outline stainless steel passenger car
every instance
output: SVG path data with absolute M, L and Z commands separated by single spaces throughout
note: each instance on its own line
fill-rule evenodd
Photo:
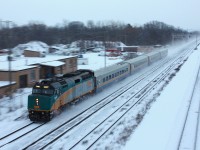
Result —
M 164 50 L 160 50 L 161 59 L 167 56 L 168 54 L 168 50 L 166 49 L 162 49 Z
M 96 90 L 98 91 L 107 86 L 118 80 L 122 79 L 128 76 L 129 74 L 130 76 L 130 64 L 129 64 L 125 62 L 121 62 L 121 63 L 116 64 L 99 70 L 95 71 L 94 75 L 96 78 Z
M 161 51 L 154 51 L 152 52 L 151 52 L 147 54 L 146 54 L 148 58 L 149 65 L 161 59 L 160 52 Z
M 131 73 L 132 73 L 147 66 L 148 66 L 148 58 L 145 54 L 144 56 L 140 56 L 126 61 L 125 62 L 129 63 L 131 68 L 130 67 Z

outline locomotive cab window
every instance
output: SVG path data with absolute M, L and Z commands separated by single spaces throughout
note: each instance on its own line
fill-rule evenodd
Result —
M 49 89 L 33 89 L 32 92 L 34 94 L 39 94 L 44 95 L 42 94 L 49 95 L 53 95 L 54 91 L 55 90 Z
M 42 90 L 40 89 L 33 89 L 32 92 L 34 94 L 41 94 Z
M 55 90 L 49 89 L 44 89 L 43 88 L 42 93 L 48 95 L 53 95 L 54 91 Z

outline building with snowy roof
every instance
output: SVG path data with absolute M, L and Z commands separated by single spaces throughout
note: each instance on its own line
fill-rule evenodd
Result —
M 39 57 L 18 57 L 9 61 L 8 60 L 8 55 L 6 56 L 0 56 L 0 81 L 9 82 L 11 81 L 17 83 L 13 85 L 12 86 L 12 90 L 18 89 L 19 88 L 32 87 L 35 83 L 41 79 L 49 78 L 52 77 L 57 74 L 63 74 L 75 71 L 77 70 L 77 57 L 75 56 L 65 56 L 47 55 L 47 56 L 43 58 Z M 4 82 L 0 82 L 0 88 L 1 86 L 2 88 L 1 83 L 3 83 Z M 7 89 L 9 89 L 7 84 Z

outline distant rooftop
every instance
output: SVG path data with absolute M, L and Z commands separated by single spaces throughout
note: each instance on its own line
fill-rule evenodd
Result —
M 59 65 L 57 60 L 59 60 L 68 58 L 77 57 L 75 56 L 62 56 L 50 55 L 46 55 L 46 57 L 19 57 L 13 58 L 13 61 L 11 61 L 11 69 L 12 71 L 16 71 L 28 69 L 36 67 L 37 66 L 30 66 L 32 65 L 44 63 L 52 65 L 54 65 L 50 62 L 54 62 L 57 67 L 58 64 L 58 66 L 64 62 L 60 62 Z M 0 71 L 8 71 L 9 69 L 9 61 L 7 59 L 8 55 L 3 55 L 5 56 L 0 56 Z M 55 62 L 56 60 L 56 64 Z
M 40 63 L 40 65 L 49 66 L 56 67 L 66 64 L 64 62 L 58 61 L 52 61 L 50 62 Z

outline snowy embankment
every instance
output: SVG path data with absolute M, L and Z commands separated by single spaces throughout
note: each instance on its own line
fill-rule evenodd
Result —
M 148 150 L 170 150 L 177 149 L 178 141 L 180 137 L 181 131 L 185 117 L 192 91 L 195 84 L 196 78 L 200 64 L 200 51 L 198 50 L 193 52 L 189 58 L 181 68 L 180 70 L 172 80 L 170 83 L 164 90 L 153 105 L 152 107 L 143 119 L 143 120 L 127 143 L 124 149 Z

